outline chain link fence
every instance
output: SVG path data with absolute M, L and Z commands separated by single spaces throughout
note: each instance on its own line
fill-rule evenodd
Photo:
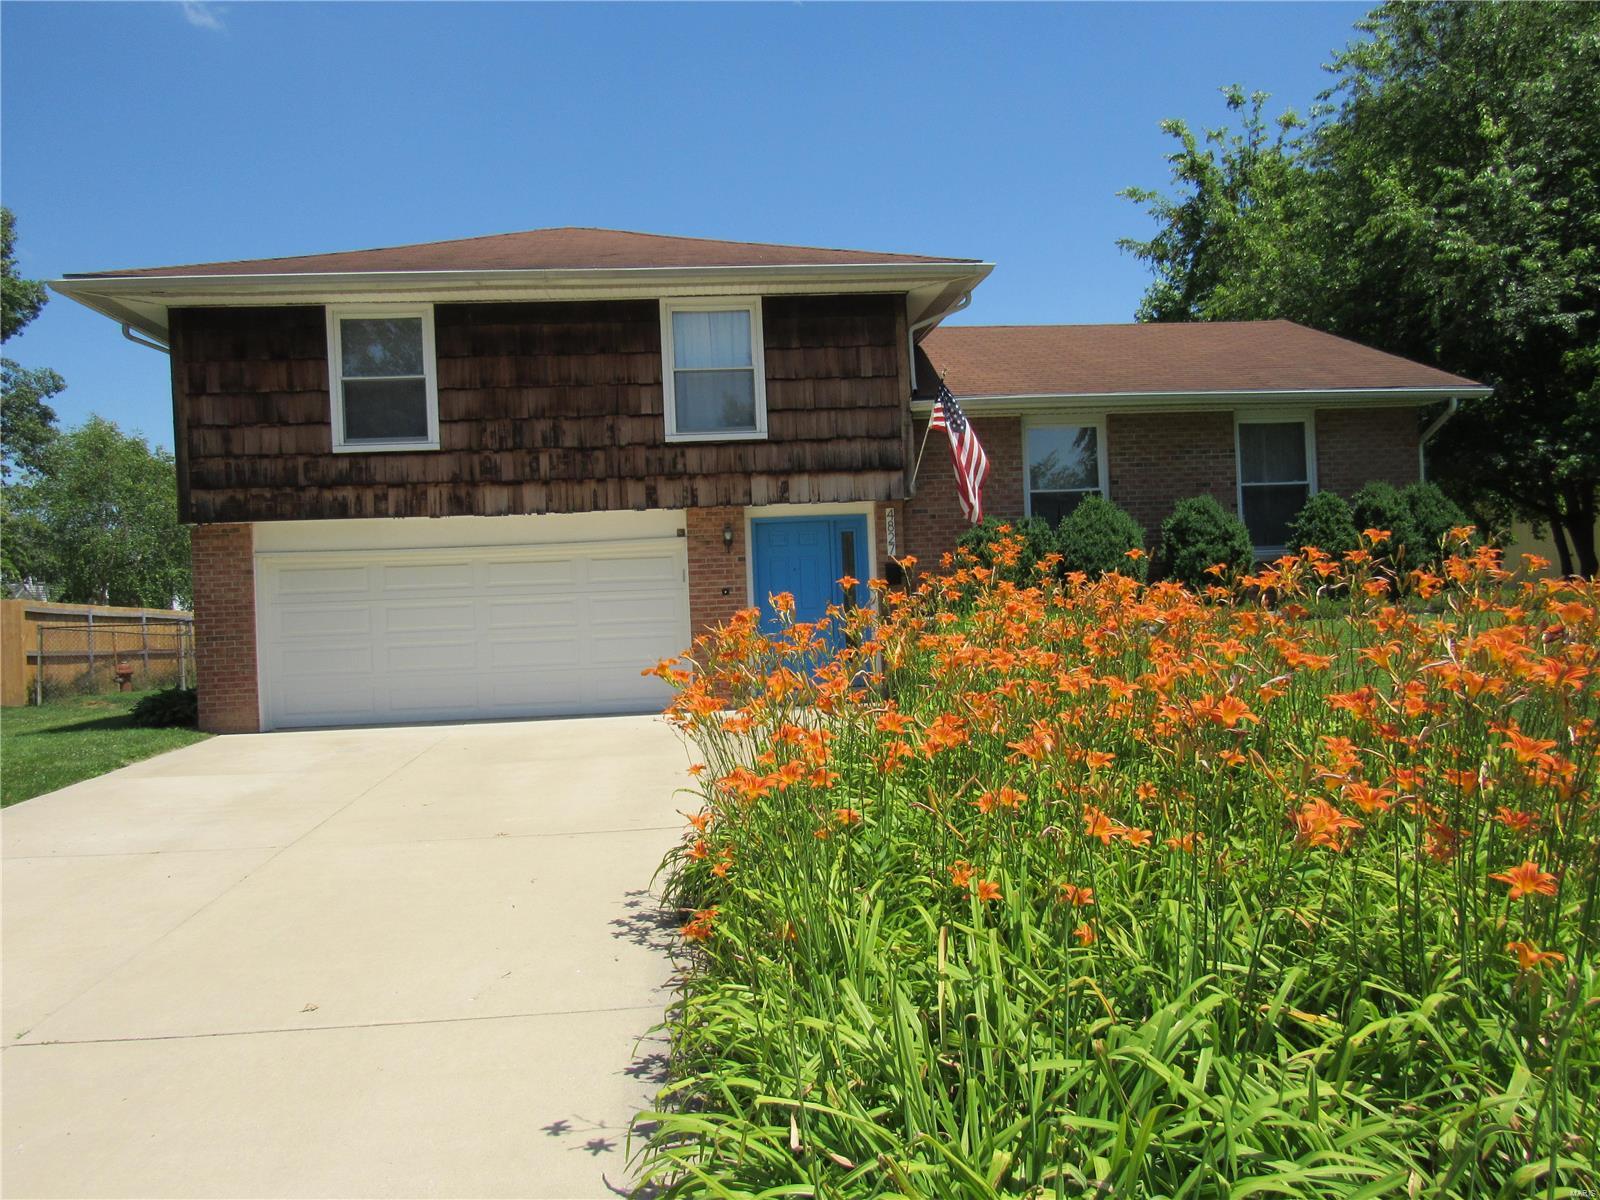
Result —
M 90 611 L 36 611 L 30 614 L 35 642 L 26 651 L 33 670 L 31 700 L 37 704 L 53 698 L 180 686 L 193 686 L 195 676 L 192 614 L 108 616 Z

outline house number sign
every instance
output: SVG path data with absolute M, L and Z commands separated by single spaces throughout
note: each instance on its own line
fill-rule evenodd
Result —
M 885 521 L 885 544 L 887 556 L 891 558 L 897 557 L 896 528 L 895 513 L 893 509 L 885 509 L 884 517 Z

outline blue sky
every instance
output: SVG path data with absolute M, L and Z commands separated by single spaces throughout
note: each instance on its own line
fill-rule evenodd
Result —
M 1217 88 L 1236 81 L 1303 110 L 1327 81 L 1321 67 L 1351 36 L 1365 4 L 699 5 L 9 3 L 0 5 L 0 193 L 20 220 L 20 270 L 27 275 L 351 249 L 559 225 L 593 225 L 697 236 L 981 257 L 998 265 L 960 320 L 985 324 L 1131 320 L 1147 276 L 1114 242 L 1149 228 L 1118 188 L 1165 185 L 1163 117 L 1214 124 L 1223 114 Z M 59 370 L 70 385 L 56 406 L 68 426 L 95 411 L 171 445 L 167 360 L 124 341 L 113 323 L 58 296 L 5 355 Z

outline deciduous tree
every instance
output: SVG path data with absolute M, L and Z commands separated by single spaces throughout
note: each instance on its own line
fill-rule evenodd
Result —
M 1600 86 L 1600 5 L 1469 3 L 1384 4 L 1358 26 L 1363 35 L 1331 64 L 1336 79 L 1306 126 L 1287 115 L 1271 137 L 1262 98 L 1226 92 L 1240 123 L 1196 138 L 1182 121 L 1166 123 L 1179 145 L 1170 158 L 1176 195 L 1129 190 L 1158 222 L 1155 236 L 1122 243 L 1151 266 L 1155 277 L 1138 314 L 1145 320 L 1292 319 L 1485 381 L 1496 388 L 1491 399 L 1470 402 L 1442 434 L 1431 456 L 1438 476 L 1481 514 L 1513 514 L 1553 526 L 1565 571 L 1597 572 L 1594 529 L 1600 484 Z

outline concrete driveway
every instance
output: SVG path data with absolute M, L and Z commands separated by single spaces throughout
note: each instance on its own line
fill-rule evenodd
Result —
M 676 734 L 656 718 L 627 717 L 220 737 L 12 807 L 3 813 L 3 1141 L 0 1186 L 6 1196 L 455 1196 L 589 1197 L 628 1193 L 628 1125 L 662 1078 L 662 1043 L 645 1037 L 669 1001 L 671 925 L 646 891 L 662 854 L 679 835 L 687 755 Z

